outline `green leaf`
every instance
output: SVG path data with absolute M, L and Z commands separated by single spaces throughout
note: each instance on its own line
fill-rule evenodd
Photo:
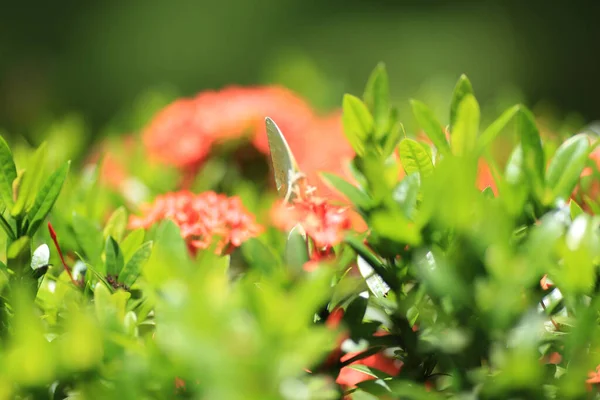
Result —
M 418 196 L 420 188 L 420 176 L 416 172 L 405 177 L 395 188 L 392 197 L 399 205 L 407 218 L 412 219 L 416 209 Z
M 144 240 L 145 235 L 145 231 L 142 227 L 132 231 L 120 242 L 120 247 L 124 257 L 125 263 L 129 260 L 135 252 L 142 244 Z
M 358 296 L 349 304 L 344 313 L 343 318 L 347 325 L 352 327 L 362 324 L 367 307 L 368 301 L 365 297 Z
M 122 239 L 127 226 L 127 213 L 126 208 L 122 206 L 113 212 L 108 221 L 103 232 L 104 238 L 111 236 L 119 243 Z
M 419 125 L 442 155 L 449 153 L 450 147 L 447 141 L 443 128 L 431 110 L 423 103 L 416 100 L 411 100 L 412 111 Z
M 376 132 L 378 137 L 384 132 L 388 126 L 388 122 L 390 113 L 390 103 L 389 80 L 384 63 L 379 63 L 372 73 L 367 83 L 364 95 L 363 96 L 365 104 L 372 113 Z
M 37 194 L 35 201 L 28 213 L 28 218 L 30 223 L 27 233 L 30 237 L 36 232 L 42 222 L 51 210 L 55 202 L 59 195 L 67 176 L 70 164 L 70 161 L 68 161 L 48 178 Z
M 454 89 L 452 97 L 450 115 L 450 122 L 451 132 L 453 132 L 454 128 L 457 118 L 459 107 L 465 97 L 469 95 L 474 95 L 471 83 L 467 77 L 467 76 L 463 74 L 460 77 Z
M 103 273 L 107 272 L 102 270 L 103 266 L 101 261 L 101 257 L 104 240 L 101 232 L 98 226 L 86 218 L 76 213 L 73 213 L 72 225 L 75 234 L 75 238 L 77 243 L 83 251 L 87 261 L 93 265 Z
M 10 208 L 14 205 L 13 194 L 13 183 L 17 176 L 16 168 L 11 150 L 5 140 L 0 135 L 0 198 L 7 207 Z
M 306 237 L 305 233 L 300 225 L 296 225 L 289 233 L 285 249 L 285 264 L 293 271 L 301 271 L 305 263 L 309 261 L 310 259 L 308 252 Z
M 370 135 L 372 134 L 374 125 L 374 120 L 367 107 L 360 99 L 352 95 L 346 94 L 343 99 L 343 113 L 342 120 L 345 134 L 349 142 L 357 154 L 360 156 L 364 154 L 365 147 L 365 143 Z
M 489 146 L 515 116 L 520 111 L 520 105 L 515 105 L 507 110 L 483 131 L 483 133 L 478 137 L 477 142 L 477 152 L 479 153 Z
M 382 298 L 389 292 L 390 288 L 381 276 L 377 274 L 371 266 L 365 259 L 358 255 L 357 260 L 357 264 L 359 271 L 365 280 L 368 287 L 375 297 Z
M 242 243 L 241 248 L 242 253 L 247 262 L 254 268 L 258 269 L 263 274 L 267 275 L 280 268 L 281 266 L 281 260 L 278 256 L 268 245 L 264 243 L 258 238 L 252 238 Z
M 17 200 L 10 213 L 14 216 L 20 215 L 24 211 L 28 211 L 34 203 L 36 194 L 42 180 L 47 158 L 47 145 L 45 141 L 37 149 L 31 159 L 24 174 L 23 180 L 18 188 Z
M 349 200 L 358 207 L 363 208 L 367 208 L 372 202 L 369 196 L 363 191 L 337 175 L 330 173 L 322 172 L 320 175 L 327 185 L 345 196 Z
M 109 236 L 106 241 L 105 254 L 106 275 L 116 277 L 122 270 L 124 265 L 124 261 L 122 253 L 117 242 L 113 238 Z
M 574 219 L 585 212 L 583 210 L 576 201 L 572 200 L 570 202 L 570 211 L 571 219 L 574 220 L 576 220 Z
M 452 150 L 455 155 L 461 156 L 469 154 L 474 150 L 479 130 L 480 114 L 479 106 L 474 96 L 470 94 L 466 94 L 458 106 L 455 123 L 451 134 Z
M 425 178 L 432 175 L 434 170 L 433 163 L 429 155 L 420 143 L 412 139 L 406 138 L 399 143 L 399 150 L 400 160 L 407 175 L 415 173 L 419 173 L 422 178 Z
M 587 135 L 583 134 L 578 134 L 565 141 L 557 150 L 548 168 L 546 175 L 546 180 L 547 186 L 551 188 L 555 198 L 560 198 L 567 199 L 573 191 L 586 164 L 588 158 L 589 148 L 589 141 Z
M 394 122 L 390 127 L 389 131 L 385 136 L 382 145 L 383 149 L 383 156 L 388 157 L 392 154 L 403 137 L 406 137 L 404 126 L 399 122 Z M 398 118 L 397 113 L 397 109 L 393 108 L 391 114 L 390 118 L 396 121 Z
M 152 241 L 150 241 L 145 243 L 135 252 L 131 258 L 123 268 L 118 275 L 118 281 L 129 287 L 133 285 L 141 273 L 143 265 L 147 262 L 151 255 L 152 249 Z
M 539 132 L 536 126 L 535 119 L 532 113 L 523 106 L 517 118 L 517 131 L 520 137 L 523 155 L 523 170 L 525 174 L 529 179 L 532 185 L 534 192 L 538 194 L 538 199 L 543 185 L 545 168 L 545 157 Z

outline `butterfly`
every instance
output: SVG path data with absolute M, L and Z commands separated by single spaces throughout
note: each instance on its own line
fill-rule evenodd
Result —
M 292 200 L 297 187 L 305 178 L 305 174 L 301 172 L 299 167 L 287 142 L 283 134 L 274 121 L 270 118 L 266 116 L 265 121 L 270 154 L 271 165 L 277 189 L 279 196 L 283 198 L 285 203 Z

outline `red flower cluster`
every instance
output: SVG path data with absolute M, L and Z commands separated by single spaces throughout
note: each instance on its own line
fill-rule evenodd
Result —
M 254 216 L 247 212 L 238 197 L 230 197 L 212 192 L 207 192 L 196 194 L 184 191 L 157 196 L 153 204 L 142 206 L 143 217 L 131 216 L 128 228 L 133 229 L 141 227 L 146 228 L 159 221 L 166 219 L 171 219 L 180 227 L 182 237 L 186 240 L 188 247 L 193 253 L 198 249 L 205 249 L 209 247 L 217 240 L 216 252 L 225 253 L 239 246 L 245 241 L 259 234 L 262 228 L 255 221 Z
M 195 169 L 208 155 L 213 144 L 226 140 L 248 136 L 258 150 L 265 154 L 269 154 L 269 149 L 264 120 L 266 116 L 271 117 L 282 130 L 301 168 L 313 183 L 319 182 L 315 172 L 324 170 L 332 172 L 343 173 L 343 163 L 353 157 L 354 152 L 343 136 L 341 116 L 338 112 L 324 118 L 317 116 L 306 102 L 286 89 L 274 86 L 268 87 L 229 87 L 219 91 L 208 91 L 199 93 L 196 97 L 178 100 L 165 108 L 158 114 L 143 133 L 143 141 L 148 154 L 165 163 L 184 169 Z
M 275 206 L 273 214 L 273 221 L 276 226 L 283 230 L 289 230 L 299 223 L 302 226 L 317 248 L 322 248 L 331 247 L 341 242 L 343 238 L 343 233 L 351 228 L 351 222 L 348 211 L 348 207 L 342 207 L 333 205 L 324 198 L 313 196 L 307 196 L 302 198 L 299 197 L 292 200 L 291 204 L 280 203 Z

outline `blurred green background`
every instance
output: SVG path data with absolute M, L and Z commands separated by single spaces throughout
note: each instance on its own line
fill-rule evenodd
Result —
M 530 106 L 547 104 L 560 119 L 572 111 L 581 113 L 583 121 L 597 119 L 600 108 L 600 76 L 597 72 L 598 3 L 569 2 L 562 5 L 539 1 L 486 1 L 282 0 L 169 1 L 151 0 L 57 1 L 31 0 L 3 2 L 0 13 L 0 127 L 14 134 L 28 135 L 38 123 L 73 112 L 83 115 L 90 134 L 98 133 L 113 116 L 130 106 L 145 90 L 156 89 L 171 96 L 190 95 L 207 88 L 219 88 L 228 84 L 283 83 L 305 96 L 323 111 L 340 105 L 343 92 L 360 94 L 370 71 L 380 61 L 386 62 L 396 102 L 416 97 L 429 102 L 434 109 L 446 110 L 452 86 L 462 72 L 469 76 L 482 103 L 492 108 L 522 100 Z

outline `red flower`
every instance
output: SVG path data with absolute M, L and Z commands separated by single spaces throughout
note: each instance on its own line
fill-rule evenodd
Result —
M 595 371 L 590 371 L 588 374 L 588 378 L 586 381 L 588 391 L 592 390 L 591 389 L 591 386 L 596 384 L 600 384 L 600 365 L 598 365 Z
M 553 286 L 553 284 L 548 278 L 547 274 L 545 274 L 540 281 L 540 285 L 543 290 L 548 290 L 549 288 Z
M 591 178 L 594 173 L 593 167 L 586 167 L 582 172 L 580 176 L 580 182 L 573 192 L 571 198 L 576 199 L 582 194 L 584 194 L 593 200 L 600 200 L 600 180 Z M 596 173 L 600 172 L 600 147 L 598 147 L 590 154 L 589 158 L 595 163 Z M 590 211 L 583 200 L 579 202 L 586 211 Z
M 383 353 L 381 352 L 375 354 L 354 362 L 348 365 L 354 365 L 356 364 L 374 368 L 393 376 L 397 375 L 400 371 L 402 366 L 402 362 L 396 359 L 389 357 Z M 346 366 L 341 369 L 336 381 L 340 385 L 348 387 L 353 387 L 362 381 L 377 379 L 369 375 L 353 369 L 348 366 Z M 348 353 L 341 358 L 342 363 L 361 353 L 359 352 L 354 352 L 352 353 Z
M 205 249 L 209 247 L 217 240 L 216 252 L 220 253 L 227 252 L 233 248 L 238 247 L 245 241 L 259 234 L 261 230 L 260 226 L 256 224 L 254 217 L 245 210 L 239 197 L 230 197 L 212 192 L 207 192 L 196 194 L 184 191 L 157 196 L 153 204 L 143 206 L 144 216 L 140 217 L 132 216 L 129 222 L 129 228 L 133 229 L 141 227 L 146 228 L 158 221 L 166 219 L 171 219 L 180 227 L 182 236 L 186 241 L 192 253 L 199 249 Z
M 109 187 L 116 190 L 121 190 L 123 185 L 129 176 L 125 155 L 126 153 L 135 151 L 136 139 L 133 135 L 125 135 L 119 139 L 118 146 L 114 146 L 109 140 L 102 141 L 92 152 L 85 162 L 90 165 L 98 163 L 102 156 L 102 162 L 99 173 L 99 179 Z
M 196 97 L 178 100 L 165 108 L 155 117 L 143 134 L 144 142 L 149 153 L 155 156 L 165 163 L 183 168 L 196 166 L 206 158 L 213 144 L 220 141 L 248 135 L 253 138 L 254 143 L 263 153 L 268 147 L 263 119 L 267 116 L 273 118 L 284 131 L 301 131 L 313 118 L 312 110 L 304 101 L 286 89 L 278 87 L 238 87 L 232 86 L 219 91 L 208 91 L 199 93 Z
M 284 230 L 288 230 L 299 224 L 303 227 L 307 234 L 314 242 L 316 247 L 320 249 L 334 246 L 342 241 L 344 232 L 351 228 L 351 222 L 348 211 L 348 207 L 342 207 L 334 205 L 323 198 L 309 195 L 304 197 L 297 197 L 289 204 L 280 203 L 275 206 L 273 214 L 273 221 L 276 226 Z

